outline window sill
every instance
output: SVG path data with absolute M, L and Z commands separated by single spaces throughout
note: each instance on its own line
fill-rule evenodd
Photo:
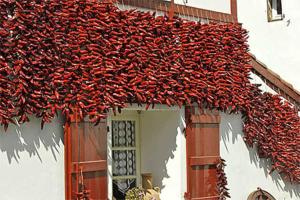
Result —
M 268 22 L 272 22 L 281 21 L 284 19 L 284 15 L 277 15 L 273 17 L 271 18 L 273 19 L 268 19 Z

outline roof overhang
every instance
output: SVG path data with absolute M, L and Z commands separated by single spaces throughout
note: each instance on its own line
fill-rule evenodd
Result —
M 277 74 L 270 69 L 263 63 L 256 58 L 253 54 L 250 54 L 251 58 L 250 64 L 252 65 L 253 69 L 252 71 L 266 82 L 267 85 L 273 89 L 291 103 L 299 110 L 300 110 L 300 92 L 295 89 L 291 84 L 284 80 Z

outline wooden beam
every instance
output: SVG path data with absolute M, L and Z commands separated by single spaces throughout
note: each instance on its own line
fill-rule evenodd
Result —
M 219 163 L 220 161 L 220 157 L 218 156 L 194 156 L 189 158 L 190 160 L 189 164 L 191 165 L 189 166 L 196 166 L 211 165 L 215 165 Z
M 250 64 L 252 65 L 253 69 L 253 73 L 254 73 L 260 76 L 264 79 L 266 80 L 266 84 L 276 91 L 276 88 L 280 90 L 280 94 L 288 100 L 293 104 L 299 109 L 300 109 L 300 94 L 297 90 L 292 87 L 293 86 L 282 79 L 281 77 L 274 72 L 267 68 L 264 64 L 260 62 L 252 55 L 251 54 L 251 59 Z
M 221 117 L 218 115 L 212 115 L 204 114 L 206 115 L 202 114 L 204 115 L 191 115 L 191 122 L 194 123 L 201 124 L 205 123 L 210 124 L 219 124 L 221 120 Z
M 174 4 L 174 13 L 177 14 L 194 17 L 197 18 L 207 19 L 211 21 L 226 22 L 237 22 L 237 11 L 236 0 L 231 0 L 231 12 L 230 14 L 209 10 L 182 5 L 178 4 Z M 161 11 L 167 13 L 169 13 L 169 9 L 171 4 L 172 3 L 168 1 L 154 0 L 122 0 L 123 5 L 128 5 L 136 7 L 145 8 L 153 10 Z
M 174 4 L 175 6 L 174 0 L 171 0 L 169 11 L 169 19 L 172 20 L 174 15 Z

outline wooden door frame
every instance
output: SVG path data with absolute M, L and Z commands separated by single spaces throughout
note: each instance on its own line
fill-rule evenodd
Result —
M 72 171 L 71 166 L 72 165 L 71 156 L 72 146 L 71 141 L 71 137 L 70 132 L 71 134 L 70 128 L 70 124 L 66 123 L 65 122 L 64 129 L 64 144 L 65 168 L 65 199 L 68 200 L 70 200 L 67 198 L 71 197 L 72 193 L 71 189 L 72 181 L 72 177 L 68 174 L 71 174 Z

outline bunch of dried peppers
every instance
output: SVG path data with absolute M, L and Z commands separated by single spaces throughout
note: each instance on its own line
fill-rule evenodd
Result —
M 49 1 L 33 0 L 5 0 L 0 2 L 0 122 L 6 128 L 16 117 L 21 124 L 28 121 L 28 114 L 42 118 L 42 124 L 51 120 L 59 110 L 68 118 L 77 108 L 81 117 L 88 116 L 95 124 L 106 115 L 108 109 L 119 110 L 129 103 L 145 103 L 148 107 L 156 104 L 179 105 L 189 105 L 193 103 L 222 111 L 241 112 L 244 116 L 245 142 L 251 146 L 257 144 L 260 156 L 272 159 L 273 167 L 284 174 L 293 182 L 300 182 L 300 141 L 299 137 L 300 123 L 299 116 L 294 108 L 277 96 L 261 92 L 257 85 L 250 84 L 249 77 L 250 70 L 247 40 L 247 32 L 237 24 L 202 24 L 181 19 L 176 17 L 171 21 L 165 16 L 156 17 L 152 14 L 131 10 L 122 11 L 108 3 L 101 3 L 97 0 L 53 0 Z

